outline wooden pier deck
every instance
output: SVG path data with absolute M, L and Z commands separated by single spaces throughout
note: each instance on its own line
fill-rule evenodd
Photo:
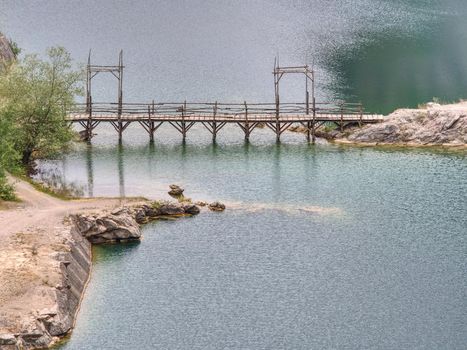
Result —
M 68 114 L 67 120 L 72 123 L 78 123 L 82 125 L 90 139 L 95 128 L 102 123 L 110 123 L 118 133 L 120 138 L 127 127 L 133 123 L 138 123 L 148 132 L 150 140 L 154 140 L 154 132 L 165 123 L 169 124 L 181 133 L 183 140 L 187 137 L 188 131 L 196 124 L 202 124 L 212 135 L 214 141 L 219 131 L 227 124 L 234 124 L 240 127 L 248 140 L 253 130 L 260 125 L 268 127 L 275 133 L 278 141 L 283 133 L 294 124 L 301 124 L 305 129 L 308 139 L 314 140 L 316 129 L 326 123 L 335 125 L 342 130 L 349 125 L 361 125 L 380 122 L 384 119 L 383 115 L 364 113 L 362 104 L 353 104 L 343 103 L 336 105 L 325 103 L 316 104 L 311 109 L 302 103 L 284 103 L 277 109 L 275 104 L 263 103 L 259 104 L 207 103 L 182 103 L 123 104 L 120 106 L 114 103 L 97 103 L 89 105 L 79 105 L 77 109 Z

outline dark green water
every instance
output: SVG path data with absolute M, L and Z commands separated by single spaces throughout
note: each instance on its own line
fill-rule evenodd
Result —
M 256 129 L 247 145 L 238 129 L 227 127 L 220 132 L 217 145 L 212 145 L 207 130 L 192 128 L 184 145 L 178 134 L 167 126 L 157 131 L 155 144 L 149 145 L 147 135 L 135 125 L 127 130 L 120 146 L 112 129 L 99 126 L 92 146 L 80 145 L 60 159 L 41 163 L 41 171 L 82 190 L 85 195 L 143 195 L 153 198 L 165 197 L 168 184 L 181 183 L 193 200 L 223 200 L 228 206 L 226 213 L 206 213 L 193 218 L 151 224 L 144 228 L 144 240 L 138 245 L 94 247 L 94 271 L 72 336 L 62 349 L 465 349 L 467 316 L 467 241 L 467 159 L 464 151 L 345 148 L 323 144 L 307 145 L 303 135 L 285 134 L 281 144 L 276 144 L 274 135 L 266 129 Z M 319 99 L 344 98 L 364 102 L 369 110 L 387 112 L 399 106 L 415 106 L 435 96 L 447 101 L 463 97 L 467 71 L 464 48 L 466 5 L 460 1 L 386 1 L 380 0 L 344 1 L 175 1 L 169 2 L 7 1 L 0 3 L 0 16 L 4 30 L 29 52 L 40 51 L 51 44 L 62 44 L 83 62 L 91 46 L 98 63 L 114 62 L 119 47 L 125 49 L 125 100 L 192 100 L 273 101 L 271 66 L 278 51 L 283 64 L 316 61 Z M 290 100 L 302 99 L 303 80 L 290 79 L 283 85 L 282 96 Z M 115 98 L 110 79 L 95 84 L 95 99 Z
M 326 64 L 337 78 L 330 85 L 332 90 L 344 99 L 360 99 L 368 110 L 389 113 L 398 107 L 414 107 L 426 101 L 437 100 L 443 102 L 454 102 L 465 97 L 465 89 L 467 81 L 466 46 L 462 44 L 467 40 L 467 23 L 462 19 L 467 13 L 467 4 L 462 1 L 444 1 L 437 4 L 433 1 L 410 1 L 409 9 L 417 12 L 420 20 L 418 26 L 412 23 L 411 29 L 406 32 L 390 27 L 383 31 L 376 30 L 369 35 L 371 27 L 363 30 L 360 34 L 362 36 L 361 45 L 354 45 L 342 50 L 325 55 Z

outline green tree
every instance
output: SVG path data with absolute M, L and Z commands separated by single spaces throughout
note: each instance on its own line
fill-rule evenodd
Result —
M 5 147 L 11 147 L 20 154 L 21 163 L 26 166 L 30 164 L 33 157 L 43 157 L 51 155 L 63 149 L 72 137 L 72 129 L 65 119 L 67 110 L 74 104 L 75 96 L 82 93 L 81 83 L 82 79 L 81 71 L 73 69 L 71 57 L 63 47 L 55 47 L 47 50 L 47 60 L 42 60 L 36 55 L 28 55 L 22 60 L 12 63 L 0 77 L 0 118 L 5 124 L 3 133 L 13 134 L 13 140 L 9 138 Z

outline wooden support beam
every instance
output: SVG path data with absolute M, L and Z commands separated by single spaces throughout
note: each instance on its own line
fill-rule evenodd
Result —
M 214 121 L 212 122 L 201 122 L 204 127 L 213 135 L 213 140 L 214 142 L 216 138 L 215 135 L 228 123 L 224 122 L 218 122 Z M 193 122 L 190 124 L 194 124 L 196 122 Z
M 280 142 L 281 130 L 281 126 L 279 120 L 280 119 L 277 119 L 275 125 L 276 141 L 276 142 Z
M 185 118 L 186 108 L 186 100 L 185 100 L 183 105 L 182 106 L 182 121 L 180 124 L 182 136 L 183 142 L 185 142 L 186 138 L 186 132 L 187 134 Z
M 248 107 L 246 101 L 244 101 L 244 105 L 245 121 L 244 134 L 245 132 L 245 140 L 248 141 L 249 141 L 250 133 L 250 129 L 248 119 Z
M 340 130 L 342 134 L 344 127 L 343 119 L 343 115 L 344 111 L 343 112 L 343 107 L 341 104 L 340 117 Z
M 285 123 L 280 126 L 280 131 L 279 129 L 280 135 L 290 127 L 293 123 L 294 122 L 287 122 L 289 123 Z
M 169 124 L 173 126 L 178 132 L 182 133 L 182 131 L 181 127 L 178 122 L 175 122 L 169 121 Z
M 359 126 L 361 129 L 363 122 L 362 124 L 363 114 L 363 108 L 362 103 L 359 103 Z
M 217 128 L 216 115 L 217 117 L 217 100 L 213 109 L 213 119 L 212 128 L 213 132 L 212 133 L 212 139 L 214 143 L 216 141 L 217 133 L 218 129 Z

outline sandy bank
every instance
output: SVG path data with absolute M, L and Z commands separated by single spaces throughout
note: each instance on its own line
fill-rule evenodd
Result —
M 74 230 L 70 221 L 63 218 L 76 213 L 84 213 L 104 209 L 113 210 L 129 203 L 135 203 L 135 200 L 105 199 L 91 199 L 71 201 L 63 201 L 39 192 L 26 182 L 10 178 L 15 184 L 18 196 L 23 202 L 8 205 L 10 207 L 0 212 L 0 349 L 17 349 L 21 345 L 25 349 L 49 346 L 72 328 L 76 311 L 90 271 L 91 257 L 90 243 Z

